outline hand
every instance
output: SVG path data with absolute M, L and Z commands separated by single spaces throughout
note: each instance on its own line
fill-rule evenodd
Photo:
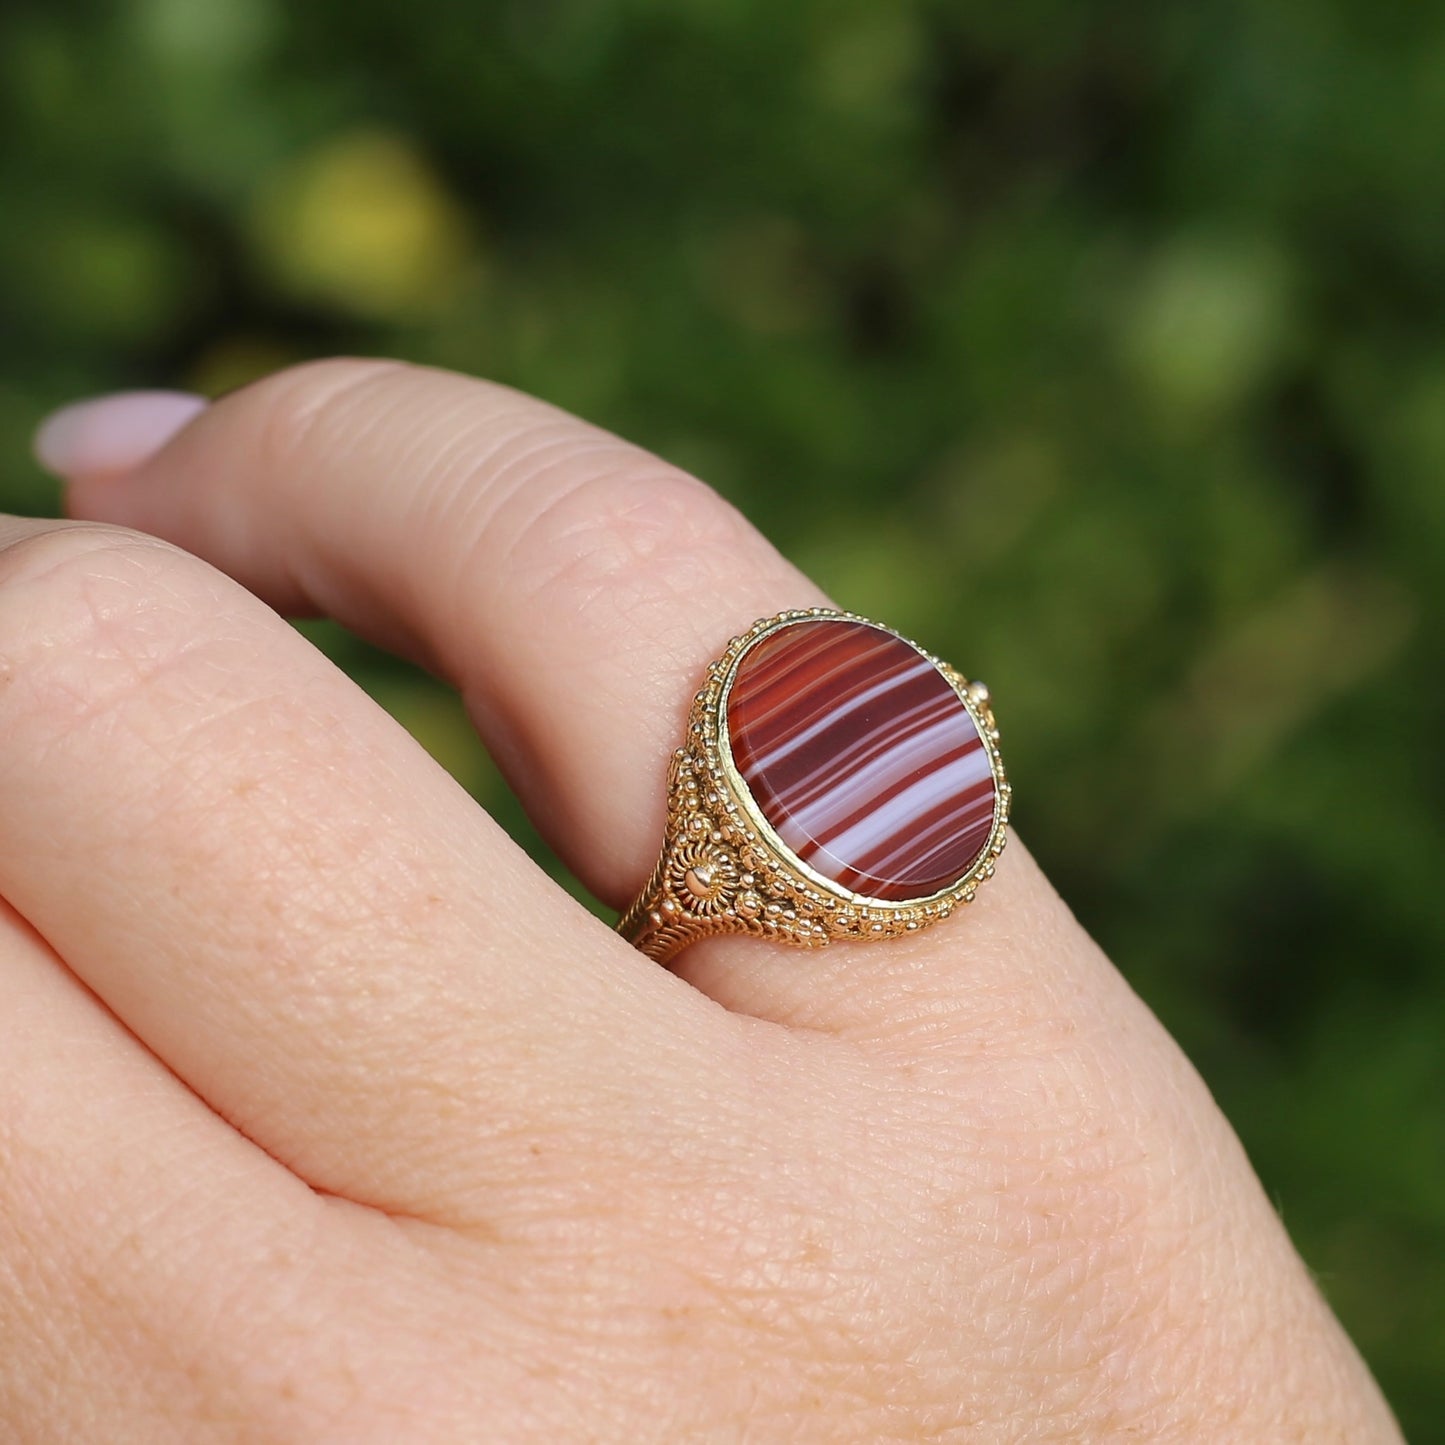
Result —
M 812 954 L 725 938 L 687 952 L 672 973 L 646 961 L 554 886 L 391 720 L 272 612 L 324 612 L 450 678 L 539 826 L 590 889 L 619 906 L 641 885 L 661 843 L 664 769 L 705 663 L 756 617 L 824 599 L 713 492 L 615 439 L 505 389 L 399 365 L 334 361 L 281 374 L 216 403 L 129 397 L 61 416 L 41 440 L 83 525 L 6 520 L 0 562 L 0 1269 L 0 1421 L 7 1439 L 50 1442 L 789 1441 L 1395 1440 L 1387 1408 L 1313 1287 L 1204 1086 L 1014 842 L 972 909 L 914 939 Z

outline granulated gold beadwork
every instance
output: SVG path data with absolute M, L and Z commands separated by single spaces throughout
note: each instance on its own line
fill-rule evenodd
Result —
M 692 703 L 683 745 L 674 755 L 669 769 L 667 822 L 662 854 L 644 890 L 618 923 L 618 930 L 648 956 L 664 962 L 692 942 L 718 933 L 743 933 L 797 946 L 820 947 L 835 939 L 873 940 L 919 931 L 972 900 L 1005 847 L 1011 792 L 998 751 L 998 731 L 987 688 L 964 677 L 893 631 L 849 613 L 812 608 L 765 618 L 729 644 Z M 814 762 L 823 783 L 809 783 L 813 800 L 790 817 L 785 804 L 798 785 L 766 800 L 774 808 L 771 820 L 737 763 L 729 730 L 729 695 L 743 661 L 762 641 L 781 655 L 780 641 L 805 659 L 773 664 L 778 680 L 754 662 L 755 695 L 767 685 L 785 689 L 794 672 L 801 676 L 814 652 L 843 636 L 822 628 L 780 639 L 781 630 L 821 621 L 857 624 L 845 641 L 856 652 L 854 693 L 841 695 L 827 738 L 868 726 L 869 777 L 890 763 L 896 773 L 937 732 L 946 740 L 969 739 L 943 761 L 928 757 L 919 784 L 904 776 L 875 812 L 844 816 L 846 800 L 833 809 L 841 817 L 823 843 L 808 836 L 809 807 L 815 821 L 834 776 Z M 907 821 L 896 816 L 915 792 L 942 793 L 929 834 L 906 876 L 925 876 L 935 856 L 947 861 L 952 843 L 946 826 L 968 799 L 982 799 L 991 780 L 992 811 L 971 822 L 965 852 L 978 851 L 954 877 L 920 897 L 874 896 L 838 880 L 866 878 L 897 895 L 909 885 L 889 875 L 877 880 L 861 862 L 837 856 L 828 849 L 848 843 L 908 853 Z M 939 719 L 926 730 L 903 716 L 896 730 L 865 713 L 866 724 L 852 719 L 875 694 L 906 688 L 914 689 Z M 766 755 L 748 756 L 756 786 L 768 786 L 767 764 L 805 745 L 817 748 L 812 721 Z M 852 799 L 863 775 L 854 756 L 855 773 L 838 772 L 840 799 Z M 894 671 L 875 687 L 867 671 L 874 641 L 878 654 Z M 780 825 L 813 854 L 809 863 L 780 835 Z M 978 732 L 974 740 L 965 719 L 950 723 L 947 711 L 956 702 Z M 767 692 L 752 708 L 771 727 Z M 810 703 L 831 682 L 808 678 Z M 897 644 L 911 648 L 923 662 L 899 668 L 908 655 Z M 937 781 L 958 778 L 952 794 Z

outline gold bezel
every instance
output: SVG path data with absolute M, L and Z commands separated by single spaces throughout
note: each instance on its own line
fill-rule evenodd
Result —
M 693 702 L 684 746 L 675 753 L 669 776 L 668 823 L 663 853 L 647 888 L 617 926 L 650 956 L 665 959 L 698 937 L 717 932 L 746 932 L 815 948 L 837 938 L 879 938 L 915 932 L 972 900 L 979 886 L 990 877 L 1006 842 L 1011 792 L 998 749 L 999 735 L 987 692 L 900 632 L 851 612 L 816 608 L 791 610 L 761 620 L 734 639 L 708 670 L 706 683 Z M 875 628 L 911 646 L 936 667 L 953 688 L 979 729 L 995 784 L 994 820 L 989 838 L 968 871 L 949 887 L 924 898 L 894 901 L 854 893 L 825 878 L 797 857 L 770 825 L 734 765 L 726 723 L 728 698 L 742 658 L 762 639 L 786 627 L 817 620 L 851 621 Z

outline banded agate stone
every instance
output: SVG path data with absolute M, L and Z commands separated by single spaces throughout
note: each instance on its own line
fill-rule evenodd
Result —
M 760 812 L 781 840 L 816 873 L 852 893 L 891 902 L 922 899 L 946 889 L 970 873 L 991 838 L 997 791 L 989 756 L 972 716 L 941 671 L 910 643 L 864 622 L 825 618 L 790 624 L 762 637 L 739 659 L 726 702 L 726 726 L 733 762 Z

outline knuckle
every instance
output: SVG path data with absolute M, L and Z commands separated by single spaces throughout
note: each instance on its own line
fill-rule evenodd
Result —
M 73 572 L 84 569 L 90 561 L 114 552 L 126 552 L 130 550 L 175 551 L 169 544 L 123 528 L 97 524 L 59 524 L 26 535 L 0 548 L 0 587 L 7 590 L 45 584 L 53 578 L 63 581 Z
M 514 465 L 528 472 L 531 497 L 512 536 L 510 552 L 523 586 L 535 595 L 553 594 L 571 608 L 605 596 L 609 611 L 625 614 L 660 607 L 675 607 L 680 597 L 704 588 L 721 565 L 733 568 L 747 527 L 739 513 L 704 482 L 611 439 L 533 454 Z
M 335 428 L 349 429 L 376 404 L 381 394 L 418 369 L 405 362 L 382 359 L 339 357 L 301 363 L 265 377 L 236 395 L 235 402 L 245 407 L 255 431 L 261 464 L 257 473 L 262 476 L 277 473 L 283 465 L 325 443 Z
M 414 450 L 421 477 L 399 505 L 402 525 L 440 536 L 439 573 L 429 581 L 447 603 L 465 612 L 477 600 L 476 577 L 496 572 L 496 558 L 505 557 L 507 583 L 533 605 L 574 609 L 606 594 L 609 612 L 664 620 L 682 597 L 735 581 L 739 558 L 758 548 L 758 540 L 736 509 L 703 482 L 602 430 L 485 382 L 446 380 L 424 368 L 393 360 L 338 358 L 305 363 L 259 381 L 237 396 L 238 414 L 258 453 L 255 473 L 262 479 L 293 476 L 313 458 L 318 467 L 357 447 L 362 433 L 379 437 L 389 425 L 427 423 L 428 443 Z
M 33 534 L 0 551 L 0 699 L 12 724 L 22 712 L 40 717 L 45 725 L 80 721 L 115 696 L 128 695 L 165 667 L 199 635 L 194 620 L 207 595 L 214 605 L 216 581 L 199 589 L 195 583 L 208 574 L 169 543 L 116 528 L 74 526 Z

